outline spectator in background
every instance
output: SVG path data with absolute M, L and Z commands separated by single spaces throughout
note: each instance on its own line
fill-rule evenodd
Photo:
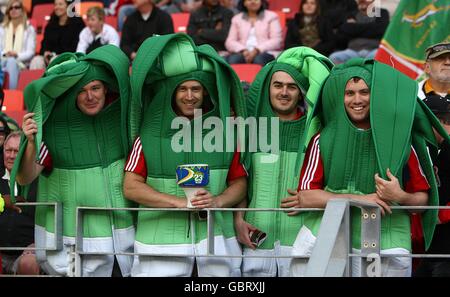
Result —
M 238 0 L 220 0 L 220 3 L 223 7 L 227 8 L 233 12 L 233 14 L 238 14 L 239 12 L 238 8 L 237 10 Z
M 112 2 L 111 2 L 105 10 L 108 15 L 116 15 L 117 17 L 117 22 L 118 30 L 121 31 L 126 17 L 133 13 L 136 10 L 133 4 L 132 0 L 116 0 Z
M 331 22 L 333 30 L 336 31 L 340 25 L 341 25 L 351 16 L 356 14 L 358 10 L 355 0 L 320 0 L 321 13 L 323 17 L 327 19 Z
M 2 57 L 1 65 L 3 71 L 7 71 L 9 74 L 9 89 L 16 89 L 20 70 L 25 69 L 35 53 L 36 39 L 36 34 L 34 29 L 31 25 L 27 24 L 27 16 L 21 0 L 10 0 L 7 5 L 5 18 L 0 29 L 0 45 Z
M 120 46 L 121 48 L 130 59 L 134 60 L 137 50 L 145 39 L 154 35 L 155 34 L 162 35 L 172 33 L 174 32 L 173 27 L 173 23 L 170 15 L 155 6 L 151 0 L 133 0 L 135 6 L 137 10 L 127 18 L 124 24 Z
M 233 17 L 229 34 L 225 43 L 225 47 L 230 53 L 226 60 L 231 64 L 246 63 L 252 63 L 259 64 L 263 66 L 274 59 L 280 52 L 282 45 L 282 31 L 279 18 L 275 12 L 267 10 L 268 4 L 266 0 L 240 0 L 238 9 L 242 12 Z
M 10 133 L 11 131 L 6 120 L 3 115 L 0 115 L 0 151 L 3 151 L 3 145 L 6 138 Z M 4 169 L 3 154 L 0 154 L 0 173 Z
M 347 43 L 345 50 L 335 52 L 330 55 L 330 59 L 336 64 L 343 63 L 352 58 L 358 57 L 370 59 L 374 58 L 380 42 L 389 23 L 389 12 L 385 9 L 380 9 L 380 16 L 372 17 L 368 15 L 370 6 L 375 0 L 357 0 L 358 8 L 358 13 L 354 16 L 350 18 L 343 24 L 339 28 L 337 35 L 337 40 Z
M 68 6 L 71 2 L 68 0 L 55 0 L 54 5 L 54 11 L 45 29 L 44 36 L 41 45 L 40 55 L 35 56 L 32 60 L 30 65 L 30 69 L 39 69 L 46 68 L 51 59 L 64 52 L 75 52 L 79 39 L 80 33 L 85 26 L 83 20 L 79 17 L 74 16 L 70 17 L 68 16 L 67 11 Z
M 0 246 L 5 247 L 34 247 L 34 207 L 23 207 L 19 210 L 5 209 L 0 216 Z M 2 251 L 2 262 L 3 272 L 9 274 L 38 275 L 40 271 L 34 251 L 30 250 L 22 251 Z M 0 193 L 4 196 L 9 196 L 10 192 L 9 180 L 11 172 L 19 147 L 21 132 L 13 132 L 6 138 L 3 149 L 5 170 L 2 173 L 2 177 L 0 180 Z M 36 184 L 33 184 L 27 196 L 27 201 L 36 202 Z M 24 189 L 16 184 L 14 188 L 16 192 L 17 201 L 23 201 Z
M 120 46 L 120 39 L 118 34 L 116 30 L 111 26 L 105 23 L 105 13 L 103 8 L 97 7 L 91 7 L 87 12 L 87 27 L 82 30 L 79 36 L 79 40 L 76 52 L 88 53 L 96 48 L 106 44 L 112 44 L 118 47 Z
M 187 32 L 193 39 L 197 45 L 210 44 L 217 51 L 225 51 L 225 41 L 228 35 L 233 15 L 232 11 L 220 5 L 219 0 L 203 0 L 203 5 L 196 11 L 191 14 L 188 25 Z
M 443 128 L 450 135 L 450 43 L 442 43 L 428 47 L 425 67 L 425 71 L 429 78 L 420 83 L 419 97 L 423 100 L 439 120 Z M 439 196 L 440 206 L 450 206 L 450 143 L 445 141 L 441 136 L 435 133 L 437 141 L 440 147 L 439 153 L 433 161 L 439 188 Z M 427 253 L 434 254 L 450 254 L 450 210 L 440 210 L 439 215 L 439 222 L 436 226 L 432 241 Z M 444 259 L 428 258 L 422 260 L 414 275 L 420 277 L 450 277 L 450 259 Z M 421 226 L 420 221 L 418 222 L 413 219 L 413 225 Z
M 285 49 L 298 46 L 306 46 L 314 49 L 327 57 L 334 49 L 335 42 L 331 24 L 328 19 L 324 18 L 321 14 L 319 0 L 306 0 L 301 3 L 299 12 L 295 15 L 294 19 L 289 22 L 285 42 Z
M 199 8 L 200 8 L 202 4 L 202 0 L 172 0 L 170 5 L 168 5 L 165 9 L 166 12 L 170 14 L 174 13 L 178 13 L 182 12 L 191 13 L 195 11 Z

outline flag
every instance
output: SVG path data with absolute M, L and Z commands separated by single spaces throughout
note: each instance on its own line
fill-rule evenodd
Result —
M 423 65 L 425 61 L 425 51 L 427 47 L 440 42 L 450 42 L 450 2 L 447 0 L 401 0 L 381 42 L 378 50 L 375 59 L 391 66 L 412 78 L 415 79 L 423 73 Z

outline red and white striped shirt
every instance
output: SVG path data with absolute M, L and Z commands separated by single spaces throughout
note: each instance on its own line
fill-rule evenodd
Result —
M 324 169 L 322 160 L 320 154 L 320 148 L 319 144 L 320 134 L 316 134 L 311 140 L 309 144 L 302 168 L 298 188 L 299 191 L 304 190 L 324 189 Z M 411 152 L 407 164 L 407 168 L 409 173 L 409 177 L 405 182 L 405 191 L 409 193 L 422 192 L 429 191 L 430 187 L 423 172 L 417 157 L 417 155 L 413 147 L 411 147 Z
M 137 137 L 133 145 L 133 148 L 128 157 L 128 159 L 125 165 L 125 172 L 131 172 L 135 173 L 145 178 L 147 177 L 147 168 L 144 154 L 142 150 L 142 146 L 140 137 Z M 232 162 L 230 166 L 227 178 L 228 182 L 236 179 L 242 177 L 247 177 L 248 175 L 244 165 L 239 162 L 240 156 L 240 152 L 235 152 L 233 158 Z
M 39 165 L 44 166 L 44 171 L 50 172 L 53 168 L 52 159 L 47 147 L 43 141 L 40 146 L 40 151 L 39 158 L 37 162 Z

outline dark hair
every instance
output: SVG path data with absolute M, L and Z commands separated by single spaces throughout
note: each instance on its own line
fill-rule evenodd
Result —
M 244 5 L 245 0 L 240 0 L 237 6 L 237 9 L 240 11 L 248 14 L 248 10 L 247 9 Z M 266 0 L 260 0 L 261 2 L 261 6 L 257 13 L 258 14 L 262 12 L 263 11 L 268 8 L 268 1 Z
M 308 0 L 303 0 L 300 5 L 298 15 L 300 16 L 299 19 L 299 27 L 302 28 L 304 27 L 304 17 L 303 6 L 306 2 Z M 319 0 L 315 0 L 316 4 L 316 10 L 314 15 L 313 16 L 313 22 L 317 22 L 317 19 L 320 15 L 320 2 Z
M 316 4 L 315 18 L 316 17 L 319 15 L 320 15 L 321 10 L 320 9 L 320 2 L 319 0 L 315 0 Z M 306 4 L 307 0 L 302 0 L 299 8 L 299 12 L 301 15 L 305 15 L 303 13 L 303 5 Z
M 9 135 L 11 131 L 8 125 L 8 123 L 6 119 L 3 115 L 0 115 L 0 120 L 3 124 L 3 127 L 0 127 L 0 132 L 3 132 L 4 130 L 5 136 L 5 140 L 8 135 Z

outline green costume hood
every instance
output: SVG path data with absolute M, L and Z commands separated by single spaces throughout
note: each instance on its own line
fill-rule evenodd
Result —
M 57 100 L 67 98 L 73 101 L 75 109 L 76 103 L 76 97 L 81 88 L 86 84 L 93 80 L 101 80 L 106 84 L 109 89 L 119 93 L 121 102 L 121 134 L 124 151 L 128 151 L 129 146 L 126 126 L 127 122 L 129 93 L 128 68 L 129 61 L 125 54 L 116 46 L 108 45 L 96 49 L 87 55 L 79 53 L 63 53 L 52 61 L 47 68 L 42 78 L 34 81 L 27 86 L 24 91 L 25 104 L 29 111 L 35 113 L 34 118 L 38 127 L 38 132 L 35 137 L 36 151 L 36 161 L 40 153 L 40 147 L 42 140 L 43 126 L 51 114 Z M 10 184 L 14 185 L 16 176 L 20 162 L 27 145 L 27 140 L 23 135 L 16 162 L 11 174 L 11 180 Z M 11 197 L 14 198 L 12 193 Z
M 191 79 L 199 80 L 208 91 L 210 100 L 219 116 L 225 125 L 225 118 L 231 116 L 231 107 L 234 111 L 236 116 L 246 118 L 246 105 L 239 78 L 233 70 L 213 48 L 208 45 L 196 46 L 188 35 L 180 33 L 149 38 L 142 44 L 133 63 L 133 70 L 131 76 L 131 88 L 132 96 L 130 108 L 130 116 L 129 135 L 131 142 L 137 137 L 142 121 L 144 107 L 151 104 L 152 99 L 161 96 L 172 96 L 176 86 L 181 82 Z M 161 129 L 165 133 L 169 133 L 171 120 L 176 116 L 172 113 L 169 118 L 164 118 Z M 241 154 L 242 161 L 246 154 Z
M 270 117 L 275 116 L 270 103 L 269 87 L 272 76 L 276 71 L 285 71 L 295 80 L 304 94 L 306 105 L 306 130 L 299 149 L 299 156 L 296 163 L 296 172 L 299 172 L 310 138 L 320 130 L 320 122 L 315 112 L 315 107 L 320 95 L 320 91 L 333 66 L 332 62 L 327 58 L 309 47 L 294 47 L 282 52 L 275 61 L 269 63 L 259 72 L 251 86 L 248 95 L 248 105 L 249 115 L 257 117 L 265 116 Z
M 388 167 L 396 177 L 401 176 L 403 168 L 406 163 L 413 145 L 431 188 L 429 195 L 429 205 L 437 205 L 438 198 L 436 182 L 431 162 L 428 155 L 427 146 L 431 154 L 438 148 L 433 132 L 433 127 L 448 140 L 448 136 L 440 125 L 437 119 L 421 100 L 417 98 L 417 83 L 401 73 L 386 65 L 373 60 L 353 59 L 346 63 L 336 66 L 332 71 L 324 86 L 320 105 L 321 116 L 325 127 L 329 125 L 338 127 L 341 141 L 348 138 L 343 134 L 344 127 L 354 126 L 346 114 L 344 103 L 344 92 L 347 81 L 354 77 L 361 77 L 370 88 L 370 115 L 371 133 L 374 146 L 379 175 L 387 180 L 386 171 Z M 425 237 L 426 247 L 430 245 L 437 218 L 437 210 L 427 210 L 423 216 L 423 225 Z

